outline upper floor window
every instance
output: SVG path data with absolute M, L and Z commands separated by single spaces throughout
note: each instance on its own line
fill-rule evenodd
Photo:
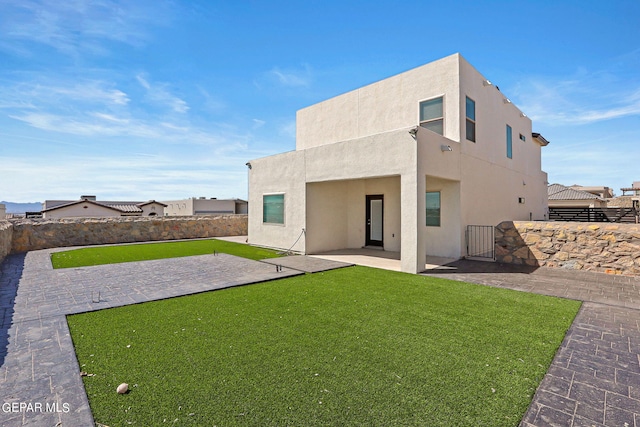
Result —
M 428 129 L 441 135 L 443 135 L 443 97 L 439 97 L 431 100 L 420 102 L 420 125 Z
M 512 159 L 513 155 L 512 154 L 512 129 L 508 124 L 506 127 L 506 145 L 507 157 L 511 159 Z
M 476 126 L 475 105 L 475 101 L 466 96 L 466 139 L 471 141 L 476 142 Z

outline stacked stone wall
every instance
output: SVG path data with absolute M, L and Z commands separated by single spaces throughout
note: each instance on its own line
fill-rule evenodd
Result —
M 12 224 L 8 221 L 0 221 L 0 264 L 10 252 L 11 254 L 13 229 Z
M 496 258 L 497 262 L 525 265 L 602 272 L 611 274 L 640 275 L 640 225 L 629 224 L 568 222 L 503 222 L 496 227 Z
M 48 220 L 40 219 L 12 220 L 11 253 L 20 253 L 35 250 L 62 247 L 154 241 L 217 237 L 247 234 L 247 215 L 220 215 L 216 216 L 154 217 L 81 218 Z

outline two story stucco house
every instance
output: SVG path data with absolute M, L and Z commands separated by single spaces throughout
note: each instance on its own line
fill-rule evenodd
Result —
M 351 248 L 376 247 L 400 253 L 402 271 L 414 273 L 424 271 L 427 256 L 458 258 L 466 255 L 465 230 L 468 225 L 496 225 L 505 220 L 545 219 L 547 211 L 547 175 L 541 169 L 541 147 L 549 144 L 540 134 L 532 132 L 532 122 L 493 84 L 478 72 L 458 53 L 297 111 L 296 150 L 249 161 L 249 240 L 250 244 L 289 249 L 308 254 Z

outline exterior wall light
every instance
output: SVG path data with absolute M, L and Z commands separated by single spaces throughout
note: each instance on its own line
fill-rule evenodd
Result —
M 441 145 L 441 147 L 440 147 L 442 152 L 448 152 L 452 151 L 452 149 L 450 145 Z

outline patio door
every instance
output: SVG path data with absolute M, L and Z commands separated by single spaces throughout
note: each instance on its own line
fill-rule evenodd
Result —
M 383 215 L 384 211 L 383 206 L 383 195 L 366 195 L 366 236 L 365 246 L 378 246 L 383 247 Z

